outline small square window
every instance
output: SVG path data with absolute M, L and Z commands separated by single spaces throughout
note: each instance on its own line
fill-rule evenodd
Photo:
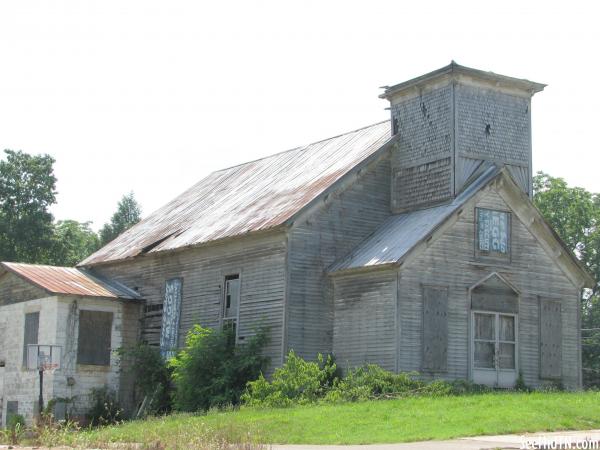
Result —
M 511 226 L 510 213 L 504 211 L 500 211 L 482 208 L 476 208 L 476 254 L 479 256 L 489 256 L 504 259 L 508 259 L 510 255 L 510 230 Z

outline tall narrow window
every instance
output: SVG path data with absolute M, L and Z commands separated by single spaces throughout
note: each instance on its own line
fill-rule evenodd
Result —
M 26 366 L 27 362 L 27 351 L 28 345 L 33 344 L 38 344 L 39 320 L 39 312 L 25 314 L 24 331 L 23 359 L 23 365 Z
M 237 332 L 237 323 L 240 300 L 240 281 L 238 274 L 225 277 L 225 282 L 223 312 L 223 328 L 232 328 L 234 336 Z

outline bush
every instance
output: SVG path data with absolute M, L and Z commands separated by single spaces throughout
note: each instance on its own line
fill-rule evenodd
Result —
M 335 383 L 338 378 L 338 370 L 332 356 L 325 358 L 319 354 L 316 362 L 309 362 L 297 356 L 291 350 L 283 366 L 276 369 L 270 383 L 261 375 L 258 380 L 248 383 L 247 390 L 241 398 L 244 403 L 251 406 L 268 407 L 284 407 L 294 404 L 305 404 L 314 402 L 323 396 Z
M 173 371 L 174 391 L 174 408 L 183 411 L 196 411 L 229 405 L 237 405 L 248 381 L 257 379 L 266 366 L 268 361 L 261 353 L 267 341 L 267 329 L 261 329 L 244 344 L 236 345 L 233 332 L 229 329 L 220 331 L 209 329 L 196 325 L 187 335 L 185 348 L 168 362 Z
M 135 381 L 135 386 L 136 398 L 139 401 L 146 397 L 145 412 L 147 414 L 162 414 L 171 411 L 171 395 L 172 391 L 171 378 L 171 372 L 165 360 L 162 356 L 159 348 L 150 346 L 146 344 L 140 344 L 133 347 L 119 349 L 118 352 L 121 357 L 127 359 L 129 363 L 124 370 L 132 374 Z
M 117 402 L 115 394 L 106 387 L 101 388 L 95 388 L 91 390 L 92 405 L 86 416 L 89 423 L 94 426 L 101 426 L 119 423 L 122 421 L 122 417 L 123 411 Z
M 425 382 L 414 379 L 415 374 L 405 373 L 396 374 L 386 370 L 375 364 L 368 364 L 361 367 L 349 370 L 346 376 L 338 381 L 326 396 L 325 400 L 330 402 L 347 401 L 359 401 L 376 398 L 396 397 L 402 394 L 406 394 L 411 393 L 416 394 L 425 390 L 427 386 Z M 432 387 L 438 390 L 442 387 L 437 385 Z

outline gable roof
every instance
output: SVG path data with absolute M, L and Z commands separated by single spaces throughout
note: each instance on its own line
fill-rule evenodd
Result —
M 390 264 L 397 264 L 422 240 L 428 236 L 456 211 L 460 208 L 476 193 L 499 174 L 500 169 L 493 165 L 485 171 L 473 183 L 451 202 L 438 206 L 395 215 L 388 218 L 373 234 L 354 249 L 350 255 L 330 267 L 330 271 L 334 272 Z
M 95 276 L 86 271 L 74 268 L 6 262 L 1 262 L 0 267 L 5 270 L 18 276 L 27 282 L 39 287 L 51 294 L 76 295 L 120 299 L 137 299 L 141 298 L 136 292 L 117 282 Z
M 596 282 L 587 269 L 546 221 L 527 195 L 519 188 L 506 168 L 493 165 L 486 170 L 450 203 L 432 208 L 419 210 L 392 216 L 388 219 L 368 238 L 356 247 L 351 254 L 330 267 L 330 272 L 338 272 L 356 270 L 379 266 L 400 265 L 407 256 L 465 205 L 474 195 L 496 179 L 500 178 L 502 195 L 509 204 L 519 204 L 519 208 L 512 209 L 524 224 L 538 239 L 548 251 L 554 254 L 554 259 L 574 283 L 583 287 L 593 287 Z M 528 218 L 524 217 L 527 212 Z
M 351 170 L 378 150 L 391 139 L 390 121 L 384 121 L 358 130 L 251 162 L 214 172 L 84 260 L 78 265 L 85 266 L 131 258 L 143 253 L 154 253 L 197 245 L 217 240 L 275 228 L 284 224 Z

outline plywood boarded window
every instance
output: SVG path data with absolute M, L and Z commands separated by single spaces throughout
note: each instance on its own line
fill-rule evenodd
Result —
M 442 372 L 447 370 L 448 332 L 447 309 L 448 311 L 448 291 L 446 287 L 424 286 L 423 289 L 423 370 Z
M 8 424 L 12 416 L 17 415 L 19 414 L 18 401 L 13 401 L 9 400 L 8 402 L 7 400 L 6 420 L 6 424 Z
M 562 373 L 562 324 L 561 303 L 557 300 L 539 299 L 540 321 L 540 377 L 546 379 L 557 379 L 561 377 Z
M 173 278 L 166 281 L 165 286 L 165 295 L 163 305 L 162 322 L 160 340 L 160 350 L 162 355 L 167 358 L 173 357 L 178 347 L 179 329 L 179 325 L 181 312 L 182 292 L 182 286 L 183 282 L 182 278 Z
M 39 322 L 39 312 L 34 312 L 25 314 L 24 329 L 23 361 L 23 365 L 26 366 L 27 362 L 27 351 L 28 345 L 34 344 L 38 344 Z
M 106 366 L 110 365 L 111 343 L 113 316 L 112 312 L 80 310 L 79 315 L 79 328 L 78 341 L 77 364 L 90 365 Z
M 476 253 L 480 256 L 490 256 L 504 258 L 508 258 L 510 253 L 510 216 L 509 212 L 493 210 L 482 208 L 476 208 Z

